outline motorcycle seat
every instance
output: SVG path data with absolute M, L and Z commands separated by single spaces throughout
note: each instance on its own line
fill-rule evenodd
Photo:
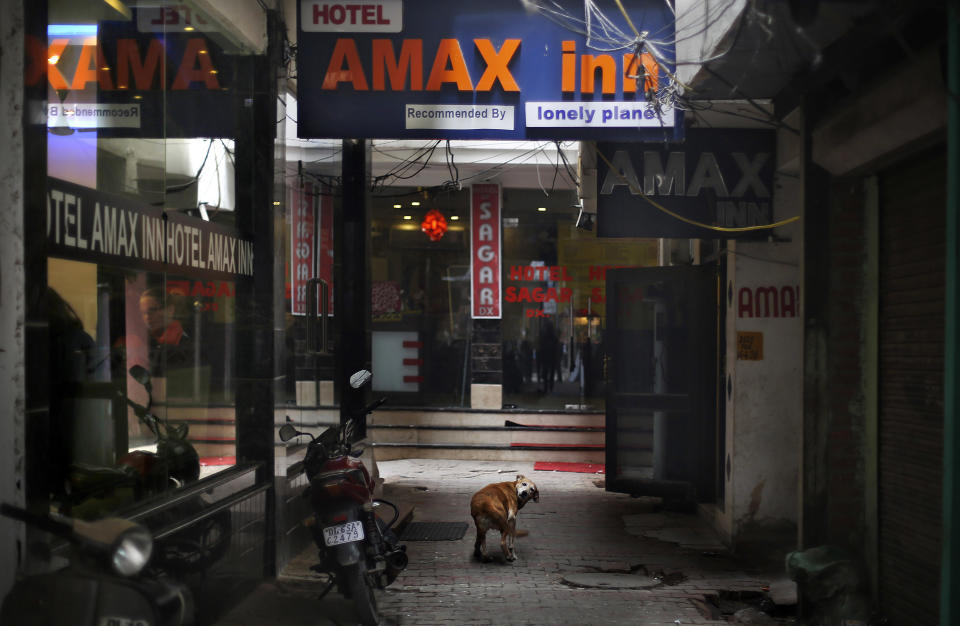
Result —
M 70 466 L 68 473 L 68 482 L 72 490 L 83 492 L 100 489 L 108 489 L 119 484 L 135 482 L 137 478 L 136 471 L 127 466 L 117 467 L 99 466 L 82 463 L 75 463 Z

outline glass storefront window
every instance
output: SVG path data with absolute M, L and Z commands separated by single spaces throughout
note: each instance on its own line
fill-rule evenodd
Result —
M 52 258 L 48 261 L 48 311 L 51 347 L 50 366 L 52 423 L 50 454 L 54 467 L 51 491 L 57 509 L 81 517 L 92 517 L 209 474 L 224 466 L 224 458 L 234 455 L 230 432 L 233 425 L 231 359 L 233 324 L 233 285 L 225 281 L 213 292 L 194 281 L 145 272 L 127 271 L 83 262 Z
M 576 228 L 577 198 L 573 192 L 555 192 L 548 197 L 539 190 L 505 189 L 503 195 L 503 318 L 502 322 L 503 354 L 503 395 L 505 408 L 552 410 L 602 410 L 604 406 L 604 273 L 610 267 L 656 265 L 657 240 L 599 240 L 593 231 Z
M 50 462 L 45 470 L 47 492 L 61 512 L 92 518 L 231 466 L 236 463 L 235 376 L 235 281 L 253 275 L 252 244 L 236 235 L 235 214 L 238 194 L 234 155 L 239 136 L 256 132 L 249 123 L 240 123 L 251 101 L 252 50 L 200 9 L 182 4 L 125 5 L 121 3 L 79 4 L 65 0 L 48 2 L 47 42 L 28 47 L 41 70 L 25 79 L 47 82 L 47 307 L 50 331 Z
M 547 410 L 602 410 L 604 406 L 603 366 L 604 358 L 605 271 L 614 267 L 657 265 L 657 239 L 599 240 L 593 231 L 578 229 L 575 191 L 555 191 L 547 197 L 540 189 L 502 189 L 502 255 L 503 315 L 500 321 L 503 406 L 508 409 Z M 391 404 L 444 408 L 469 407 L 472 322 L 470 314 L 470 189 L 427 195 L 408 188 L 389 188 L 374 198 L 372 237 L 372 339 L 376 389 L 391 392 Z M 429 210 L 439 210 L 447 222 L 447 233 L 433 241 L 420 226 Z
M 374 390 L 390 392 L 391 405 L 450 407 L 469 406 L 468 340 L 470 335 L 469 292 L 469 196 L 467 191 L 444 192 L 428 197 L 411 189 L 391 188 L 373 198 L 372 225 L 371 292 Z M 422 229 L 423 219 L 429 210 L 439 211 L 447 223 L 446 233 L 433 241 Z

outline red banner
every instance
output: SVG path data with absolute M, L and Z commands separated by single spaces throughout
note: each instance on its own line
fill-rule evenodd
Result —
M 472 318 L 501 319 L 501 208 L 500 187 L 496 184 L 478 184 L 471 187 L 471 301 Z
M 317 276 L 328 284 L 328 315 L 334 315 L 334 291 L 333 272 L 334 260 L 333 227 L 334 216 L 333 211 L 333 197 L 330 187 L 324 185 L 314 188 L 319 195 L 317 205 L 319 210 L 318 219 L 319 224 L 317 256 Z M 318 311 L 322 309 L 319 305 Z
M 313 189 L 312 184 L 305 184 L 301 190 L 293 189 L 291 200 L 291 313 L 295 315 L 306 315 L 306 292 L 308 279 L 314 278 L 315 264 L 315 246 L 316 222 Z
M 306 293 L 307 281 L 316 276 L 328 284 L 328 314 L 333 315 L 333 213 L 332 198 L 327 187 L 310 183 L 305 183 L 302 190 L 293 189 L 291 193 L 291 259 L 290 284 L 291 312 L 295 315 L 306 315 Z M 322 311 L 322 304 L 318 302 L 317 311 Z

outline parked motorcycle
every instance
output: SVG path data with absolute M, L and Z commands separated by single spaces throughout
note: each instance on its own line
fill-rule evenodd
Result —
M 316 438 L 309 433 L 300 432 L 291 424 L 284 424 L 278 432 L 283 442 L 305 434 L 311 437 L 303 462 L 309 485 L 303 495 L 309 499 L 314 516 L 311 527 L 321 562 L 312 569 L 330 576 L 330 584 L 322 591 L 321 598 L 335 585 L 344 596 L 351 600 L 363 625 L 379 623 L 374 589 L 382 589 L 389 585 L 407 565 L 406 546 L 400 544 L 397 535 L 391 528 L 399 516 L 399 508 L 387 501 L 373 498 L 375 483 L 359 457 L 362 451 L 353 448 L 358 421 L 382 404 L 387 399 L 383 398 L 364 408 L 339 427 L 329 428 Z M 351 376 L 351 386 L 358 389 L 370 379 L 370 372 L 363 370 Z M 374 511 L 383 505 L 393 509 L 391 522 L 384 522 Z
M 130 368 L 130 373 L 136 381 L 145 387 L 148 395 L 148 402 L 146 406 L 140 405 L 127 397 L 126 401 L 140 420 L 151 430 L 157 440 L 156 462 L 152 464 L 150 470 L 155 478 L 165 481 L 163 489 L 180 486 L 198 479 L 200 471 L 199 455 L 187 438 L 189 427 L 186 423 L 172 424 L 167 420 L 162 420 L 149 411 L 152 404 L 152 386 L 150 372 L 140 364 Z M 127 458 L 129 454 L 120 459 L 121 463 L 136 463 Z
M 186 423 L 173 424 L 149 412 L 152 405 L 152 383 L 149 371 L 141 365 L 133 365 L 129 374 L 147 390 L 147 406 L 141 405 L 127 397 L 126 401 L 142 423 L 146 424 L 156 438 L 157 444 L 156 452 L 138 450 L 123 455 L 118 461 L 120 465 L 135 468 L 142 484 L 157 493 L 199 480 L 200 466 L 199 454 L 187 438 L 189 427 Z M 152 564 L 181 578 L 196 574 L 202 575 L 228 551 L 231 537 L 231 514 L 229 509 L 224 509 L 159 542 Z M 206 496 L 200 495 L 167 512 L 165 516 L 170 521 L 199 513 L 207 506 Z
M 152 404 L 152 387 L 150 374 L 143 366 L 135 365 L 129 370 L 134 379 L 145 387 L 148 399 L 146 407 L 125 396 L 126 402 L 140 421 L 152 432 L 156 440 L 156 451 L 134 450 L 121 455 L 114 467 L 75 463 L 68 470 L 66 498 L 61 509 L 63 513 L 84 519 L 98 518 L 105 508 L 113 508 L 198 480 L 200 471 L 199 455 L 187 438 L 188 424 L 172 424 L 149 411 Z
M 0 606 L 0 623 L 24 626 L 47 626 L 65 624 L 81 626 L 128 625 L 175 626 L 193 624 L 195 611 L 192 595 L 186 586 L 145 569 L 151 557 L 153 541 L 147 528 L 124 519 L 110 518 L 89 522 L 55 515 L 38 515 L 5 503 L 0 505 L 0 513 L 67 541 L 69 564 L 54 571 L 26 576 L 17 581 Z
M 147 369 L 137 364 L 129 369 L 131 376 L 147 390 L 147 405 L 142 405 L 125 396 L 126 401 L 142 424 L 146 425 L 156 438 L 156 451 L 134 450 L 119 457 L 115 468 L 75 464 L 70 468 L 68 497 L 61 509 L 62 513 L 83 519 L 95 519 L 106 511 L 197 481 L 200 473 L 199 454 L 187 438 L 189 427 L 186 423 L 173 424 L 150 411 L 153 402 L 151 376 Z M 152 565 L 181 577 L 203 573 L 226 554 L 231 540 L 231 512 L 224 509 L 157 543 Z M 157 523 L 167 523 L 199 513 L 206 507 L 206 495 L 201 495 L 186 501 L 161 515 Z

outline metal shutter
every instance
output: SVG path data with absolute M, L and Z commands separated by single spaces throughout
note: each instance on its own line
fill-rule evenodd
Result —
M 879 429 L 879 585 L 881 609 L 892 625 L 938 624 L 941 541 L 941 496 L 942 474 L 945 241 L 945 155 L 941 151 L 918 158 L 912 158 L 883 173 L 880 178 Z

